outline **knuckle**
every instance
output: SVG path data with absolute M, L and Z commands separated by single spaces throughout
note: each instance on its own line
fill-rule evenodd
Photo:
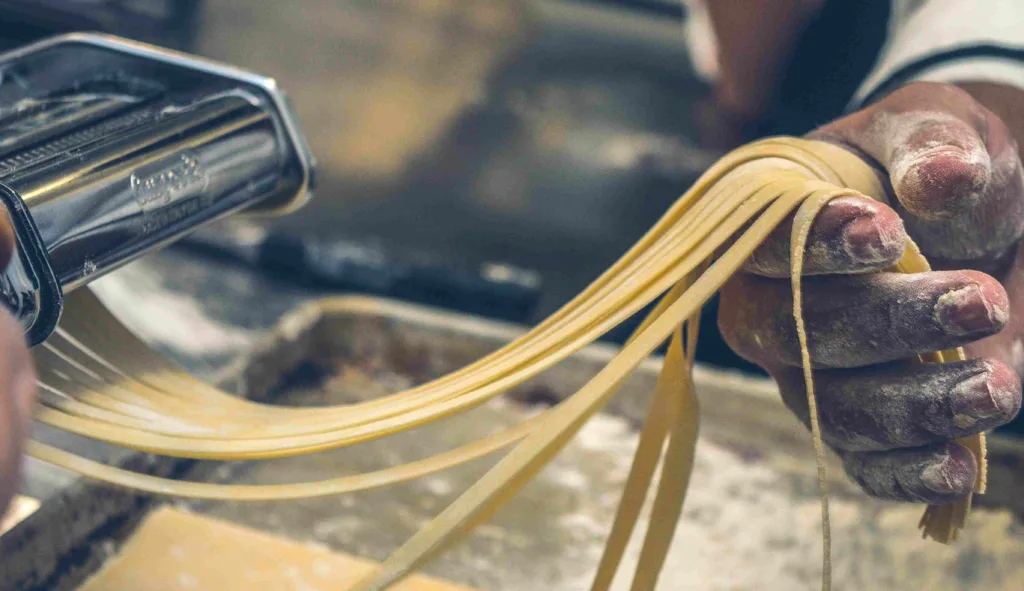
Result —
M 739 356 L 754 363 L 761 364 L 761 357 L 759 349 L 756 344 L 760 339 L 756 327 L 752 325 L 748 312 L 751 302 L 743 294 L 743 290 L 739 286 L 727 284 L 720 292 L 719 312 L 717 320 L 720 333 L 726 344 Z
M 778 386 L 783 403 L 787 408 L 806 428 L 810 429 L 810 417 L 804 382 L 801 374 L 796 371 L 784 371 L 772 371 L 772 376 Z
M 796 344 L 794 320 L 788 282 L 741 273 L 729 280 L 720 291 L 718 319 L 719 330 L 726 344 L 739 356 L 762 367 L 768 367 L 793 357 Z

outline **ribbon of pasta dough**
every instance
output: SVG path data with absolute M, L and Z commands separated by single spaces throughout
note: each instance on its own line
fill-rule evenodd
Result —
M 575 394 L 551 409 L 520 424 L 434 456 L 377 471 L 314 482 L 268 485 L 228 485 L 165 479 L 101 464 L 33 440 L 28 454 L 95 479 L 159 494 L 238 500 L 298 498 L 342 493 L 405 481 L 508 449 L 503 458 L 466 492 L 383 563 L 380 570 L 357 586 L 358 590 L 383 589 L 408 575 L 469 534 L 526 484 L 610 398 L 638 364 L 664 342 L 670 343 L 613 526 L 592 587 L 596 591 L 609 589 L 656 473 L 660 469 L 650 520 L 632 580 L 632 591 L 653 589 L 676 530 L 693 466 L 699 414 L 691 376 L 701 307 L 785 218 L 796 212 L 791 248 L 794 315 L 800 343 L 822 499 L 823 589 L 831 587 L 830 542 L 823 445 L 819 430 L 807 338 L 802 316 L 801 271 L 810 226 L 823 205 L 841 194 L 886 199 L 874 173 L 855 156 L 826 143 L 775 137 L 739 148 L 711 167 L 624 256 L 568 304 L 513 342 L 450 375 L 378 399 L 330 408 L 287 408 L 240 399 L 194 379 L 150 350 L 129 331 L 87 289 L 68 294 L 65 316 L 57 333 L 35 351 L 42 395 L 35 417 L 42 423 L 115 445 L 164 455 L 217 460 L 257 460 L 311 453 L 380 438 L 436 421 L 479 405 L 552 367 L 657 300 L 657 304 L 614 358 Z M 955 539 L 970 510 L 970 498 L 952 505 L 927 507 L 921 523 L 924 535 L 945 543 Z M 986 475 L 983 436 L 961 440 L 975 455 L 980 469 L 975 491 L 983 492 Z M 922 272 L 929 267 L 912 242 L 894 272 Z M 960 349 L 920 356 L 921 363 L 963 359 Z

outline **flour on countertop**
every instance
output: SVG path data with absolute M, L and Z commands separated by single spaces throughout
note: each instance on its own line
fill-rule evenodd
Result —
M 253 342 L 256 333 L 241 328 L 220 323 L 207 316 L 193 297 L 171 291 L 162 287 L 160 278 L 156 273 L 137 265 L 123 269 L 95 283 L 92 287 L 103 302 L 109 306 L 123 322 L 145 341 L 196 357 L 221 355 L 234 353 L 247 349 Z

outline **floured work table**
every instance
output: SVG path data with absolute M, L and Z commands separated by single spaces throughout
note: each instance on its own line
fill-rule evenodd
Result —
M 350 557 L 379 561 L 452 500 L 495 460 L 489 459 L 392 487 L 312 500 L 250 503 L 196 502 L 146 497 L 88 482 L 40 463 L 29 462 L 23 493 L 40 505 L 0 537 L 0 580 L 4 589 L 162 590 L 179 589 L 341 589 L 368 565 Z M 470 362 L 510 339 L 522 328 L 380 299 L 305 293 L 268 282 L 242 270 L 207 262 L 197 266 L 185 253 L 170 251 L 128 268 L 102 283 L 99 292 L 109 302 L 124 302 L 125 321 L 196 374 L 257 399 L 304 407 L 373 398 L 415 384 Z M 661 589 L 809 589 L 819 584 L 819 510 L 810 437 L 783 407 L 769 381 L 700 367 L 695 375 L 704 415 L 693 483 Z M 630 380 L 604 413 L 588 424 L 562 455 L 489 523 L 447 555 L 402 589 L 571 590 L 588 588 L 625 476 L 660 363 L 652 358 Z M 841 589 L 1018 590 L 1024 575 L 1024 446 L 1021 442 L 993 436 L 991 485 L 962 540 L 949 549 L 920 539 L 916 524 L 921 508 L 867 499 L 844 479 L 838 465 L 832 471 L 835 579 Z M 155 472 L 222 483 L 288 482 L 387 466 L 426 455 L 518 421 L 568 395 L 606 362 L 614 350 L 597 344 L 505 397 L 462 416 L 392 438 L 310 456 L 262 463 L 223 464 L 159 460 L 139 454 L 112 456 L 105 446 L 83 441 L 78 449 Z

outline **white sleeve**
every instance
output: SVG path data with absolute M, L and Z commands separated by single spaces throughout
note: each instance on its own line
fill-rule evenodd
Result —
M 683 22 L 683 40 L 688 52 L 694 72 L 702 80 L 712 84 L 718 77 L 717 41 L 704 0 L 681 0 L 686 12 L 686 16 Z
M 893 0 L 888 39 L 873 70 L 857 92 L 851 104 L 852 109 L 871 103 L 898 87 L 911 81 L 958 82 L 989 82 L 1024 88 L 1024 0 Z

